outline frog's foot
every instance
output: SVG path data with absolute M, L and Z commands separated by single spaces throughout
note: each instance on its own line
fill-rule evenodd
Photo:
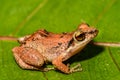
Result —
M 70 73 L 77 72 L 83 71 L 82 70 L 81 65 L 79 64 L 77 64 L 77 65 L 69 69 L 71 70 L 69 71 Z

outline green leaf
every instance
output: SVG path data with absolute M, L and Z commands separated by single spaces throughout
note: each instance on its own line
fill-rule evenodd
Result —
M 75 1 L 69 0 L 1 0 L 0 3 L 0 35 L 3 36 L 13 36 L 18 37 L 33 33 L 34 32 L 39 29 L 43 29 L 43 28 L 49 31 L 57 33 L 65 32 L 69 32 L 75 30 L 80 23 L 85 22 L 99 29 L 99 33 L 97 37 L 94 39 L 95 41 L 110 42 L 120 42 L 120 36 L 119 32 L 120 28 L 119 26 L 120 22 L 120 9 L 119 11 L 120 5 L 120 0 L 97 0 L 99 1 L 93 0 L 73 0 Z M 86 46 L 86 48 L 79 54 L 73 57 L 69 60 L 66 62 L 71 63 L 72 67 L 78 63 L 81 63 L 83 70 L 82 72 L 78 72 L 67 75 L 57 71 L 42 72 L 38 71 L 24 70 L 19 67 L 16 63 L 12 53 L 11 50 L 14 47 L 20 45 L 16 42 L 6 41 L 0 41 L 0 80 L 53 80 L 120 80 L 120 48 L 103 47 L 99 47 L 91 45 Z

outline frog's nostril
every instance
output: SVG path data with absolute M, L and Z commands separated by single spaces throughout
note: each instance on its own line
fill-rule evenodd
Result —
M 95 32 L 96 33 L 98 34 L 99 31 L 96 29 Z
M 98 33 L 98 30 L 97 29 L 94 29 L 90 31 L 89 34 L 93 34 L 96 33 L 94 34 Z

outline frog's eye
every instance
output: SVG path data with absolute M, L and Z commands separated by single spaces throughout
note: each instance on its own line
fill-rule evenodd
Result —
M 78 42 L 81 41 L 83 41 L 85 38 L 85 34 L 84 33 L 80 31 L 76 31 L 73 36 L 74 40 Z

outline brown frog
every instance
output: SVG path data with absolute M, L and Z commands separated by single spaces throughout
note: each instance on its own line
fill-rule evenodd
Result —
M 19 38 L 18 41 L 20 44 L 21 45 L 12 49 L 12 50 L 17 63 L 18 63 L 21 68 L 26 69 L 32 69 L 46 71 L 53 69 L 54 68 L 45 68 L 42 66 L 48 62 L 51 62 L 54 66 L 57 69 L 63 72 L 64 73 L 70 73 L 78 71 L 80 71 L 80 65 L 78 65 L 72 68 L 69 68 L 69 66 L 62 63 L 64 61 L 68 59 L 72 56 L 78 53 L 79 52 L 97 35 L 98 31 L 97 29 L 89 27 L 87 24 L 83 23 L 74 31 L 69 33 L 56 34 L 51 32 L 47 32 L 46 30 L 39 30 L 31 35 L 28 35 L 24 37 Z

